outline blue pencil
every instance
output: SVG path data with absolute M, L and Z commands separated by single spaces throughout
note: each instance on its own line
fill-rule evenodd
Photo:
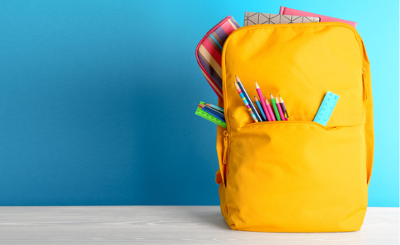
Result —
M 267 121 L 267 119 L 261 104 L 256 96 L 255 97 L 254 95 L 257 106 L 259 109 L 261 113 L 264 120 L 265 121 Z
M 244 87 L 240 80 L 236 75 L 235 78 L 236 76 L 238 86 L 239 86 L 247 100 L 256 117 L 259 122 L 263 121 L 255 107 L 247 93 L 247 92 Z
M 244 96 L 242 91 L 236 82 L 234 80 L 234 82 L 236 89 L 237 90 L 245 105 L 248 110 L 249 113 L 253 119 L 255 123 L 259 122 L 256 117 L 249 104 L 247 101 L 245 96 Z
M 207 106 L 207 103 L 205 107 L 214 111 L 217 113 L 222 114 L 220 115 L 224 117 L 224 113 L 222 110 L 222 112 L 209 106 Z
M 221 112 L 222 113 L 224 113 L 224 108 L 218 106 L 208 103 L 206 103 L 206 107 L 207 106 L 211 108 Z
M 215 112 L 210 110 L 206 110 L 206 108 L 205 106 L 202 110 L 211 115 L 224 122 L 226 122 L 225 119 L 216 114 L 215 113 Z
M 215 111 L 210 110 L 209 108 L 205 107 L 205 105 L 199 104 L 199 107 L 203 109 L 202 110 L 218 119 L 224 122 L 227 122 L 224 120 L 226 119 L 216 114 Z
M 225 118 L 224 114 L 221 113 L 206 106 L 204 106 L 203 109 L 204 111 L 212 113 L 219 116 L 219 117 L 224 118 Z

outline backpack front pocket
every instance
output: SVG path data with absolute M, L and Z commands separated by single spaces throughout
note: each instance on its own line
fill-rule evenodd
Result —
M 231 220 L 230 228 L 244 230 L 280 232 L 285 231 L 296 232 L 319 231 L 344 231 L 357 230 L 361 227 L 367 204 L 367 175 L 365 166 L 366 158 L 366 150 L 363 122 L 350 126 L 326 127 L 313 122 L 303 121 L 289 121 L 287 122 L 265 122 L 251 124 L 241 128 L 231 130 L 228 159 L 227 186 L 225 192 L 227 211 Z

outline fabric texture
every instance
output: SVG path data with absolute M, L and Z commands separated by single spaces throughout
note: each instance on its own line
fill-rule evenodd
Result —
M 218 126 L 217 135 L 217 150 L 220 168 L 216 178 L 219 188 L 221 212 L 231 229 L 250 231 L 279 232 L 332 232 L 355 231 L 360 229 L 366 212 L 368 197 L 368 185 L 372 170 L 374 142 L 372 95 L 369 61 L 361 38 L 354 28 L 344 23 L 326 23 L 318 23 L 263 25 L 255 25 L 241 28 L 232 33 L 225 43 L 222 54 L 222 79 L 224 100 L 219 99 L 219 105 L 224 106 L 227 129 Z M 284 97 L 286 106 L 290 112 L 290 121 L 253 122 L 233 84 L 235 74 L 239 77 L 251 97 L 256 96 L 255 80 L 264 93 L 280 94 Z M 340 98 L 327 125 L 323 126 L 312 121 L 327 91 L 337 94 Z

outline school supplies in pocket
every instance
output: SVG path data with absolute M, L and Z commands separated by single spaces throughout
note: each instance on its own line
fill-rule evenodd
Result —
M 251 231 L 284 232 L 335 232 L 360 230 L 367 207 L 368 184 L 371 176 L 374 144 L 372 96 L 369 62 L 362 40 L 357 31 L 347 24 L 322 22 L 298 24 L 258 25 L 243 27 L 232 33 L 226 41 L 222 54 L 222 81 L 224 102 L 219 98 L 219 106 L 223 106 L 227 128 L 217 127 L 217 149 L 219 164 L 216 180 L 219 185 L 219 195 L 222 215 L 231 229 Z M 255 121 L 250 114 L 234 84 L 235 76 L 240 78 L 242 86 L 246 88 L 248 97 L 260 96 L 255 88 L 255 80 L 265 94 L 276 105 L 275 118 L 286 118 L 285 108 L 290 109 L 290 121 Z M 325 126 L 313 121 L 327 91 L 341 96 Z M 279 94 L 285 97 L 285 106 L 280 102 Z
M 278 97 L 274 98 L 270 93 L 271 99 L 271 104 L 269 103 L 267 98 L 264 97 L 260 88 L 257 82 L 255 82 L 255 88 L 260 99 L 255 96 L 254 97 L 257 108 L 255 107 L 247 93 L 242 83 L 239 78 L 235 75 L 237 82 L 234 81 L 235 87 L 243 101 L 254 121 L 254 122 L 271 121 L 288 121 L 288 116 L 286 108 L 283 103 L 282 97 L 282 104 Z

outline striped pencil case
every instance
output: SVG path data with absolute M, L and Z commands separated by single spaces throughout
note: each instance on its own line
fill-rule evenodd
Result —
M 238 23 L 230 16 L 228 16 L 210 30 L 202 39 L 199 43 L 196 48 L 196 57 L 200 67 L 206 79 L 216 94 L 222 99 L 223 95 L 222 90 L 222 80 L 221 63 L 221 59 L 222 49 L 225 41 L 230 34 L 235 30 L 240 27 Z

